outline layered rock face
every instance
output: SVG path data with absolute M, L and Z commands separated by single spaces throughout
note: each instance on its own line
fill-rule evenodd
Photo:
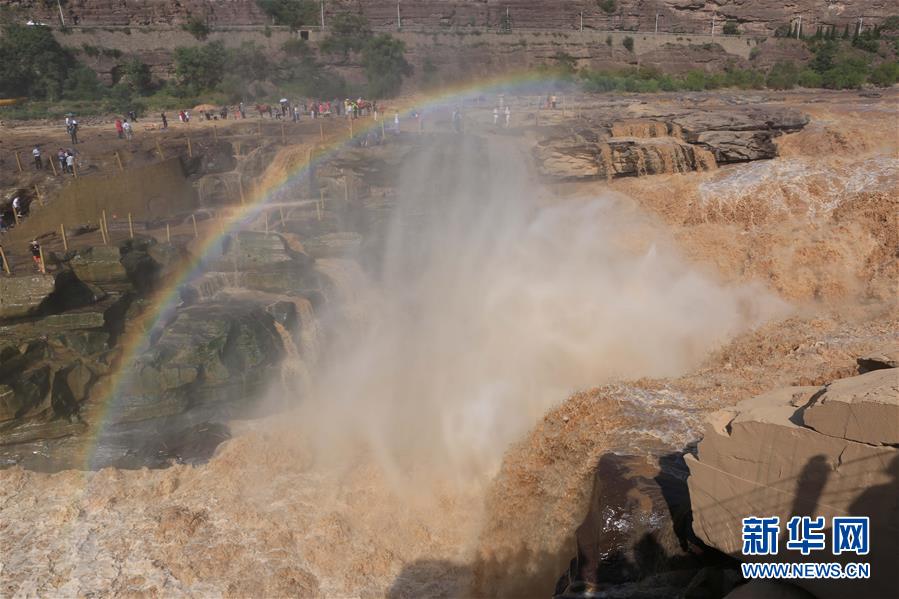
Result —
M 898 349 L 894 347 L 859 360 L 862 369 L 879 367 L 872 371 L 823 386 L 788 387 L 760 395 L 711 416 L 696 457 L 687 455 L 694 532 L 705 542 L 733 556 L 749 560 L 779 562 L 870 562 L 871 578 L 867 580 L 798 580 L 792 581 L 820 597 L 870 596 L 885 597 L 895 593 L 896 557 L 899 553 L 899 384 L 899 370 L 892 368 Z M 787 550 L 782 538 L 777 556 L 742 557 L 742 517 L 779 516 L 782 530 L 792 516 L 825 517 L 827 549 L 803 558 L 800 552 Z M 831 518 L 837 516 L 869 516 L 871 552 L 864 556 L 831 554 Z
M 737 110 L 719 111 L 694 111 L 641 119 L 606 120 L 615 114 L 613 109 L 601 120 L 591 115 L 584 115 L 584 126 L 559 135 L 549 136 L 534 147 L 534 155 L 542 175 L 563 179 L 608 178 L 706 170 L 722 164 L 774 158 L 778 154 L 773 139 L 786 132 L 797 131 L 806 125 L 809 118 L 789 111 Z
M 732 0 L 712 4 L 677 0 L 624 0 L 601 6 L 591 0 L 573 0 L 552 3 L 527 0 L 426 0 L 399 4 L 399 14 L 404 27 L 500 27 L 509 24 L 514 28 L 579 29 L 582 17 L 584 28 L 653 31 L 658 13 L 662 30 L 673 32 L 710 32 L 713 18 L 717 19 L 719 32 L 724 20 L 738 21 L 745 32 L 768 33 L 802 15 L 805 22 L 835 25 L 854 24 L 860 16 L 870 21 L 884 18 L 892 12 L 891 3 L 884 0 L 851 0 L 837 4 L 810 0 L 788 5 L 767 0 L 748 3 Z M 62 4 L 62 10 L 69 24 L 92 25 L 127 25 L 134 26 L 184 23 L 188 18 L 201 18 L 214 25 L 260 25 L 272 22 L 259 8 L 255 0 L 187 0 L 180 2 L 153 0 L 126 3 L 107 0 L 70 0 Z M 325 3 L 325 20 L 342 11 L 361 11 L 377 27 L 396 28 L 398 16 L 397 3 L 390 0 L 360 1 L 356 0 L 339 0 Z M 56 3 L 37 0 L 13 0 L 12 6 L 48 21 L 59 19 Z

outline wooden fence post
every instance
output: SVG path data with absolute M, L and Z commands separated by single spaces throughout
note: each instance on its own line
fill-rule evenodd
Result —
M 240 194 L 240 201 L 241 205 L 243 205 L 245 201 L 244 195 L 244 191 L 241 174 L 240 176 L 238 173 L 239 190 Z
M 100 219 L 100 223 L 99 227 L 104 245 L 108 245 L 108 241 L 107 236 L 105 230 L 103 226 L 102 219 Z
M 16 151 L 15 154 L 16 161 L 19 173 L 20 172 L 24 171 L 23 170 L 18 151 Z
M 189 136 L 187 138 L 188 151 L 189 157 L 192 157 L 192 149 L 191 140 Z
M 77 178 L 78 176 L 77 173 L 77 169 L 76 162 L 73 156 L 72 169 L 74 178 L 78 179 Z
M 267 210 L 263 210 L 264 218 L 264 230 L 265 234 L 269 234 L 269 221 L 268 212 Z
M 213 127 L 213 131 L 214 141 L 217 141 L 217 127 L 214 123 Z
M 107 239 L 111 238 L 110 237 L 108 227 L 108 222 L 105 209 L 101 211 L 102 222 L 102 226 L 106 234 Z
M 39 251 L 40 267 L 40 271 L 42 274 L 46 274 L 46 269 L 44 261 L 44 257 L 43 248 L 42 246 L 38 246 Z
M 34 185 L 34 187 L 35 193 L 39 203 L 42 207 L 45 205 L 41 194 L 37 185 Z
M 192 224 L 195 237 L 195 238 L 199 238 L 197 223 L 195 214 L 191 214 Z
M 285 221 L 283 209 L 280 205 L 279 207 L 279 211 L 280 221 L 282 229 L 285 227 Z
M 56 168 L 55 163 L 56 158 L 55 157 L 51 155 L 50 160 L 51 167 L 53 171 L 54 176 L 58 176 L 58 173 Z
M 64 251 L 68 251 L 68 246 L 67 237 L 64 226 L 61 222 L 60 227 L 61 238 L 63 243 Z
M 119 154 L 116 150 L 115 155 L 120 172 L 124 171 L 122 162 Z
M 167 243 L 171 243 L 170 225 L 167 222 L 166 227 L 166 237 Z
M 286 143 L 285 128 L 283 122 L 281 124 L 281 133 L 282 143 Z
M 158 139 L 158 136 L 155 141 L 157 150 L 160 156 L 160 160 L 165 160 L 165 156 Z
M 320 133 L 320 140 L 324 140 L 323 127 L 322 123 L 319 123 Z
M 4 270 L 7 275 L 11 275 L 11 270 L 7 259 L 4 251 L 2 245 L 0 245 L 0 260 L 2 260 Z

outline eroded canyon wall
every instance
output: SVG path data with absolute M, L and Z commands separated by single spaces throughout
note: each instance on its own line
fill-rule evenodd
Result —
M 326 23 L 330 15 L 347 10 L 362 11 L 377 28 L 397 28 L 397 5 L 405 28 L 476 27 L 496 28 L 506 21 L 514 28 L 561 29 L 580 29 L 582 16 L 585 29 L 653 31 L 659 14 L 660 30 L 679 33 L 711 32 L 713 16 L 720 25 L 727 19 L 738 22 L 743 33 L 770 34 L 779 26 L 800 18 L 813 27 L 824 24 L 840 27 L 854 24 L 861 18 L 872 24 L 896 12 L 894 3 L 887 0 L 800 0 L 786 4 L 775 0 L 607 0 L 601 3 L 594 0 L 421 0 L 396 2 L 392 0 L 328 0 L 324 5 Z M 191 18 L 204 18 L 211 26 L 246 26 L 272 24 L 254 0 L 66 0 L 59 3 L 68 25 L 131 26 L 179 25 Z M 31 17 L 48 22 L 59 22 L 57 2 L 39 0 L 10 0 L 5 4 Z

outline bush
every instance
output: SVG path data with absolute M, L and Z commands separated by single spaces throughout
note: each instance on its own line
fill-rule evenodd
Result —
M 872 70 L 869 76 L 869 80 L 872 84 L 880 86 L 887 87 L 892 85 L 899 81 L 899 62 L 884 62 Z
M 198 40 L 205 40 L 211 31 L 205 21 L 196 17 L 192 17 L 186 23 L 182 25 L 182 29 L 190 33 Z
M 616 0 L 597 0 L 597 4 L 602 11 L 607 14 L 612 14 L 616 12 L 617 8 L 617 4 Z
M 799 73 L 797 80 L 797 84 L 802 87 L 809 88 L 817 88 L 822 86 L 822 76 L 816 71 L 807 67 Z
M 340 54 L 345 61 L 351 52 L 356 53 L 360 52 L 372 38 L 372 31 L 364 15 L 349 13 L 340 13 L 332 18 L 328 36 L 324 39 L 320 46 L 321 51 L 331 54 Z
M 611 47 L 613 44 L 613 39 L 611 35 L 608 35 L 606 38 L 606 45 Z
M 219 84 L 223 77 L 226 60 L 226 50 L 221 42 L 216 41 L 204 46 L 175 48 L 174 53 L 175 74 L 183 91 L 195 94 L 214 88 Z
M 875 31 L 873 32 L 869 31 L 863 33 L 852 40 L 852 46 L 871 53 L 877 53 L 879 49 L 879 34 Z
M 622 45 L 630 52 L 632 52 L 634 47 L 634 41 L 632 37 L 628 36 L 627 36 L 622 40 Z
M 25 96 L 42 99 L 59 99 L 62 94 L 63 86 L 69 73 L 76 65 L 74 57 L 56 41 L 49 27 L 8 24 L 3 27 L 3 34 L 0 38 L 0 54 L 3 58 L 0 62 L 0 96 L 11 97 Z
M 859 88 L 866 81 L 868 74 L 868 65 L 864 60 L 856 58 L 846 58 L 837 63 L 834 67 L 826 71 L 822 75 L 822 85 L 827 88 L 834 89 L 844 89 Z
M 149 93 L 152 89 L 152 82 L 150 70 L 148 66 L 137 58 L 133 58 L 120 67 L 119 71 L 121 83 L 128 86 L 132 92 L 141 95 Z
M 800 76 L 795 64 L 791 61 L 777 61 L 770 70 L 766 79 L 766 85 L 770 88 L 780 90 L 792 89 L 797 83 Z
M 293 32 L 305 25 L 318 23 L 319 7 L 318 3 L 310 0 L 257 0 L 257 4 L 263 12 L 272 18 L 277 25 L 288 26 Z
M 368 83 L 368 94 L 375 98 L 393 97 L 400 91 L 403 78 L 412 74 L 412 67 L 405 59 L 405 44 L 400 40 L 394 38 L 388 34 L 380 34 L 369 41 L 365 46 L 362 53 L 362 61 Z
M 723 31 L 723 35 L 737 35 L 739 32 L 738 24 L 734 21 L 728 21 L 724 24 Z

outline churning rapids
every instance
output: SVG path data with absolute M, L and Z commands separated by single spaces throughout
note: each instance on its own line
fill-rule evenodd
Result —
M 234 434 L 207 463 L 156 470 L 64 471 L 51 475 L 58 500 L 44 503 L 21 470 L 13 481 L 22 510 L 30 509 L 32 550 L 6 559 L 2 569 L 16 572 L 22 594 L 138 593 L 277 596 L 285 594 L 384 595 L 405 565 L 425 558 L 459 564 L 471 561 L 485 516 L 483 497 L 505 453 L 547 410 L 579 388 L 645 376 L 671 376 L 684 372 L 725 339 L 785 311 L 784 304 L 757 286 L 725 286 L 682 259 L 662 227 L 621 194 L 558 200 L 531 175 L 526 155 L 514 139 L 436 134 L 426 137 L 403 168 L 393 211 L 377 240 L 362 245 L 378 253 L 332 261 L 326 267 L 340 271 L 342 301 L 323 316 L 320 325 L 331 337 L 301 398 L 289 397 L 280 381 L 274 381 L 265 403 L 291 406 L 274 417 L 232 423 Z M 424 569 L 420 580 L 403 582 L 411 597 L 462 589 L 468 575 L 462 569 L 437 572 Z

